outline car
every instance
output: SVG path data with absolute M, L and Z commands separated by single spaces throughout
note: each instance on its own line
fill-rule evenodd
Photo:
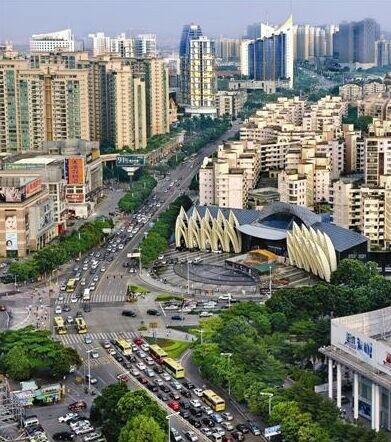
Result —
M 120 354 L 116 353 L 114 356 L 114 359 L 119 362 L 123 362 L 124 359 L 123 358 Z
M 241 423 L 236 426 L 236 428 L 237 430 L 242 433 L 245 434 L 249 433 L 250 430 L 249 429 L 247 425 Z
M 172 427 L 171 426 L 170 436 L 170 440 L 171 440 L 175 442 L 179 442 L 183 440 L 182 436 L 180 434 L 176 428 Z
M 188 390 L 182 389 L 181 392 L 182 396 L 186 397 L 187 398 L 191 398 L 191 392 Z
M 212 408 L 206 405 L 203 405 L 201 408 L 204 413 L 208 416 L 212 414 L 213 414 L 213 412 Z
M 175 401 L 169 401 L 167 405 L 173 410 L 175 411 L 179 411 L 180 410 L 180 406 L 179 402 Z
M 230 294 L 223 294 L 218 297 L 218 301 L 231 301 L 232 297 Z
M 152 369 L 148 368 L 147 367 L 144 371 L 147 375 L 149 377 L 154 377 L 156 375 L 154 371 Z
M 196 396 L 201 397 L 203 396 L 203 390 L 199 388 L 195 388 L 193 391 L 193 392 Z
M 180 398 L 179 394 L 174 391 L 171 391 L 173 392 L 169 392 L 171 393 L 169 394 L 172 399 L 178 401 Z
M 58 432 L 53 434 L 53 440 L 58 441 L 70 441 L 74 439 L 75 435 L 72 433 L 68 431 L 64 431 L 62 432 Z
M 88 303 L 84 303 L 82 307 L 84 312 L 86 312 L 86 313 L 91 311 L 91 305 Z
M 138 338 L 134 338 L 133 341 L 135 345 L 140 346 L 145 342 L 142 337 L 136 337 Z
M 201 318 L 206 317 L 210 317 L 215 315 L 211 312 L 203 311 L 201 313 L 200 311 L 199 317 Z
M 176 380 L 172 380 L 170 383 L 174 389 L 178 390 L 178 391 L 182 390 L 182 385 Z
M 220 426 L 216 426 L 214 429 L 214 434 L 219 434 L 222 438 L 225 434 L 225 430 Z
M 95 350 L 90 353 L 92 358 L 95 359 L 99 358 L 99 356 L 100 356 L 98 351 Z
M 234 418 L 232 414 L 233 413 L 228 412 L 224 412 L 220 415 L 222 416 L 224 420 L 228 421 L 232 421 Z
M 158 310 L 154 309 L 148 309 L 147 312 L 148 315 L 156 316 L 160 316 L 161 314 Z
M 123 310 L 121 314 L 123 315 L 121 316 L 132 317 L 136 317 L 136 313 L 131 310 Z
M 136 377 L 140 375 L 140 374 L 139 370 L 133 367 L 133 368 L 130 369 L 130 373 L 134 376 Z
M 69 312 L 71 309 L 69 305 L 65 304 L 64 303 L 63 310 L 65 312 Z
M 97 384 L 98 380 L 96 378 L 89 375 L 86 375 L 86 382 L 92 385 L 93 385 Z
M 222 442 L 235 442 L 235 440 L 233 436 L 231 435 L 224 435 L 222 439 Z
M 190 408 L 190 412 L 194 415 L 192 416 L 198 417 L 202 417 L 202 410 L 200 408 L 196 408 L 192 406 Z
M 159 399 L 165 402 L 167 402 L 169 399 L 167 395 L 163 393 L 158 393 L 157 396 Z
M 203 427 L 201 428 L 200 429 L 200 430 L 204 435 L 208 437 L 212 435 L 212 431 L 208 428 L 207 427 Z
M 55 308 L 55 313 L 59 315 L 61 315 L 62 311 L 62 310 L 61 306 L 57 305 Z
M 251 432 L 256 436 L 261 435 L 261 431 L 257 423 L 253 421 L 249 421 L 248 424 L 248 426 Z
M 190 431 L 186 431 L 184 434 L 187 439 L 192 442 L 196 442 L 198 441 L 198 437 L 197 436 L 193 431 L 189 430 Z
M 105 349 L 109 349 L 111 346 L 110 341 L 106 340 L 104 342 L 103 340 L 102 347 Z
M 92 342 L 92 338 L 90 336 L 86 335 L 84 338 L 84 343 L 87 344 L 91 344 Z
M 71 297 L 71 303 L 76 303 L 78 300 L 77 296 L 73 295 Z
M 142 384 L 147 384 L 148 382 L 148 380 L 144 377 L 140 375 L 140 376 L 137 377 L 137 380 Z
M 100 273 L 101 271 L 102 273 L 106 271 L 106 268 L 105 267 L 101 267 L 100 269 Z
M 76 428 L 74 431 L 76 435 L 81 435 L 95 431 L 94 430 L 94 429 L 91 425 L 87 425 L 85 426 L 80 428 Z
M 215 426 L 215 422 L 211 419 L 207 417 L 205 418 L 203 418 L 202 421 L 203 424 L 209 427 L 213 427 Z
M 58 422 L 61 423 L 66 423 L 71 420 L 78 416 L 78 414 L 73 412 L 71 412 L 59 417 L 58 418 Z
M 75 421 L 76 422 L 70 422 L 69 426 L 70 426 L 73 431 L 78 428 L 83 428 L 81 427 L 89 426 L 90 425 L 90 421 L 86 419 L 83 418 L 83 419 Z
M 146 343 L 142 343 L 140 347 L 141 347 L 141 350 L 145 351 L 143 352 L 148 352 L 149 350 L 149 345 Z
M 69 315 L 68 317 L 67 315 L 66 321 L 68 324 L 72 324 L 74 322 L 73 317 Z
M 87 408 L 87 405 L 85 401 L 77 401 L 68 405 L 68 410 L 72 411 L 76 411 L 83 410 Z
M 189 409 L 190 407 L 190 403 L 187 401 L 182 400 L 180 401 L 179 402 L 181 406 L 181 408 L 185 409 Z
M 197 420 L 191 417 L 188 420 L 189 423 L 196 428 L 200 428 L 201 427 L 201 423 Z
M 202 404 L 201 404 L 200 400 L 196 399 L 192 399 L 191 401 L 190 399 L 190 403 L 193 407 L 197 408 L 201 408 Z
M 62 302 L 63 300 L 64 302 L 64 294 L 60 293 L 58 296 L 58 301 Z M 6 307 L 4 306 L 0 306 L 0 310 L 0 311 L 4 311 L 5 310 L 1 310 L 1 307 Z
M 179 321 L 182 320 L 182 316 L 180 315 L 172 315 L 171 318 L 171 320 Z
M 66 284 L 61 284 L 60 289 L 61 291 L 65 291 L 66 289 Z
M 162 379 L 168 382 L 169 380 L 170 382 L 171 378 L 169 374 L 164 372 L 164 373 L 161 374 Z
M 235 431 L 231 433 L 232 437 L 236 440 L 238 441 L 242 441 L 245 440 L 245 437 L 243 433 L 239 431 Z
M 145 370 L 146 366 L 143 362 L 138 362 L 136 365 L 137 367 L 140 371 Z
M 102 440 L 102 434 L 99 432 L 97 432 L 95 431 L 91 433 L 86 435 L 83 439 L 83 442 L 89 442 L 91 441 Z
M 223 422 L 223 419 L 220 414 L 216 413 L 212 413 L 211 415 L 211 419 L 213 419 L 217 424 L 221 424 L 219 423 Z
M 171 391 L 169 387 L 163 384 L 164 385 L 160 386 L 161 390 L 166 393 L 169 393 Z
M 158 391 L 158 387 L 152 383 L 151 384 L 150 382 L 146 384 L 146 386 L 149 390 L 153 392 L 157 392 Z
M 221 423 L 221 425 L 225 430 L 229 431 L 233 431 L 234 429 L 233 425 L 228 421 L 225 421 Z
M 195 386 L 195 385 L 189 381 L 185 381 L 184 383 L 183 381 L 183 386 L 186 388 L 190 390 L 196 387 Z
M 154 360 L 152 358 L 148 356 L 148 357 L 145 358 L 145 363 L 146 361 L 147 365 L 154 365 Z
M 83 277 L 83 279 L 81 279 L 80 284 L 81 286 L 85 286 L 86 285 L 86 281 Z

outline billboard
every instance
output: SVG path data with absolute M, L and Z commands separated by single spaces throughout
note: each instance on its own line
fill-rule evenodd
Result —
M 9 250 L 14 251 L 18 250 L 18 244 L 17 225 L 17 221 L 15 213 L 14 215 L 10 215 L 6 216 L 5 221 L 5 232 L 6 250 Z
M 26 191 L 26 198 L 28 198 L 32 196 L 40 191 L 42 186 L 42 182 L 41 178 L 37 178 L 29 182 L 25 185 Z
M 67 193 L 66 196 L 66 200 L 70 203 L 83 203 L 84 201 L 84 193 Z
M 122 167 L 142 166 L 145 165 L 145 155 L 140 155 L 130 154 L 128 155 L 118 155 L 116 161 L 116 165 Z
M 71 185 L 80 185 L 84 184 L 85 178 L 84 162 L 84 158 L 80 157 L 70 157 L 66 160 L 67 178 L 67 183 Z
M 21 186 L 23 187 L 0 187 L 0 202 L 7 202 L 7 203 L 11 202 L 16 202 L 16 203 L 24 201 L 26 198 L 26 191 L 25 186 Z

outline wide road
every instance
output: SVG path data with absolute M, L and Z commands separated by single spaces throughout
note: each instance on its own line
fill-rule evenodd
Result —
M 170 204 L 183 193 L 187 191 L 194 176 L 198 171 L 204 157 L 211 155 L 223 141 L 231 137 L 239 130 L 240 120 L 237 120 L 230 129 L 224 135 L 214 142 L 207 144 L 199 151 L 194 159 L 182 163 L 176 168 L 172 170 L 168 180 L 160 180 L 152 193 L 151 197 L 155 196 L 163 202 L 150 221 L 156 220 L 161 212 L 167 209 Z M 96 293 L 106 293 L 115 291 L 117 293 L 125 293 L 130 278 L 120 278 L 119 275 L 124 274 L 123 263 L 127 261 L 127 253 L 134 251 L 135 252 L 149 227 L 147 222 L 137 233 L 122 251 L 121 250 L 109 267 L 106 273 L 106 278 L 102 279 L 96 289 Z M 174 186 L 170 187 L 170 182 L 175 182 Z

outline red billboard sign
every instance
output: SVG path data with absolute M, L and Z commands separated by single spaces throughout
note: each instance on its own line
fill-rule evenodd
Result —
M 71 157 L 67 159 L 68 184 L 73 185 L 80 185 L 84 184 L 84 176 L 85 172 L 84 167 L 84 158 L 78 157 Z

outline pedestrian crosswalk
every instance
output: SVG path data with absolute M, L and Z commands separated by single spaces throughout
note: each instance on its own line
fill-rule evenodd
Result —
M 125 294 L 113 293 L 102 293 L 96 292 L 91 294 L 91 298 L 89 302 L 92 303 L 116 303 L 125 301 Z M 72 304 L 72 297 L 69 293 L 64 295 L 64 298 L 60 301 L 55 299 L 55 304 L 63 305 L 66 304 Z M 83 299 L 78 297 L 76 303 L 83 303 Z
M 87 333 L 87 335 L 74 334 L 58 335 L 57 338 L 65 345 L 71 346 L 72 345 L 84 344 L 85 335 L 89 337 L 94 341 L 115 340 L 120 338 L 131 339 L 131 340 L 139 336 L 139 333 L 131 331 L 125 332 L 99 332 Z M 92 344 L 86 345 L 86 348 L 90 348 Z

